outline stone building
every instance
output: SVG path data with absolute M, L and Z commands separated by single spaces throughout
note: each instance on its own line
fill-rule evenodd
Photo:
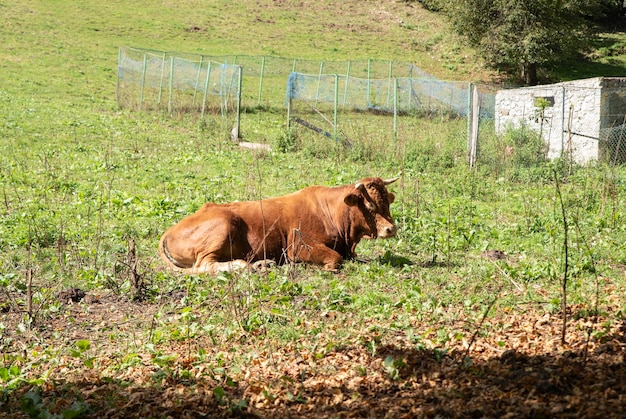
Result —
M 548 158 L 569 157 L 580 164 L 603 160 L 626 162 L 626 138 L 624 134 L 626 126 L 626 77 L 598 77 L 548 85 L 502 90 L 497 91 L 495 102 L 495 125 L 497 134 L 504 132 L 508 126 L 519 127 L 524 125 L 540 133 L 546 142 Z

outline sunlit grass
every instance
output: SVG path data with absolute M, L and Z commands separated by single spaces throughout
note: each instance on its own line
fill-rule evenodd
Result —
M 234 145 L 219 116 L 200 123 L 196 116 L 119 110 L 115 100 L 117 49 L 122 44 L 190 52 L 268 54 L 325 59 L 383 57 L 422 62 L 439 77 L 475 77 L 478 66 L 441 29 L 434 17 L 403 9 L 403 3 L 370 3 L 335 26 L 315 27 L 313 15 L 356 5 L 325 1 L 300 15 L 288 14 L 273 19 L 274 3 L 248 3 L 252 13 L 239 4 L 223 4 L 224 11 L 201 1 L 120 4 L 55 2 L 55 7 L 13 0 L 0 6 L 6 25 L 0 31 L 0 233 L 0 308 L 14 319 L 16 327 L 0 321 L 0 347 L 6 367 L 6 385 L 12 390 L 28 379 L 39 385 L 48 368 L 68 353 L 85 369 L 96 355 L 103 371 L 125 371 L 144 362 L 166 377 L 177 358 L 189 357 L 223 380 L 261 357 L 269 358 L 278 347 L 307 349 L 318 359 L 339 348 L 353 346 L 375 353 L 382 342 L 398 342 L 444 355 L 449 345 L 480 330 L 482 337 L 500 334 L 510 314 L 558 312 L 564 263 L 564 226 L 554 184 L 556 176 L 561 182 L 570 228 L 568 299 L 582 318 L 607 308 L 615 320 L 624 314 L 624 270 L 626 251 L 624 168 L 597 166 L 565 172 L 562 164 L 534 161 L 516 165 L 500 152 L 511 138 L 496 138 L 488 122 L 482 132 L 484 158 L 475 171 L 466 165 L 466 121 L 441 115 L 400 116 L 396 138 L 391 116 L 347 112 L 340 127 L 353 143 L 348 148 L 300 126 L 287 130 L 286 114 L 275 109 L 248 109 L 243 116 L 243 139 L 269 144 L 275 151 L 252 152 Z M 365 176 L 402 177 L 390 187 L 397 199 L 390 209 L 400 228 L 397 238 L 362 242 L 357 249 L 360 261 L 348 261 L 339 273 L 322 272 L 318 267 L 286 265 L 264 274 L 246 273 L 214 277 L 181 275 L 166 270 L 156 254 L 158 240 L 164 230 L 208 201 L 220 203 L 256 199 L 288 193 L 312 184 L 332 186 L 351 183 Z M 95 300 L 111 298 L 113 309 L 96 322 L 71 317 L 56 295 L 69 287 L 84 289 Z M 77 347 L 72 328 L 54 328 L 48 324 L 65 316 L 75 325 L 88 324 L 90 346 Z M 118 301 L 141 297 L 135 308 L 147 316 L 138 320 L 132 311 L 110 321 Z M 136 242 L 137 272 L 146 283 L 141 292 L 133 288 L 129 259 L 129 240 Z M 10 366 L 24 366 L 34 359 L 46 367 L 8 370 Z M 380 10 L 392 7 L 402 24 Z M 29 294 L 34 304 L 34 319 L 27 314 Z M 378 35 L 374 43 L 366 30 L 371 24 Z M 496 324 L 479 323 L 486 311 Z M 391 360 L 386 364 L 391 373 L 400 365 Z M 98 310 L 98 303 L 84 303 L 88 310 Z M 490 251 L 503 252 L 503 259 L 492 258 Z M 307 24 L 294 25 L 300 16 Z

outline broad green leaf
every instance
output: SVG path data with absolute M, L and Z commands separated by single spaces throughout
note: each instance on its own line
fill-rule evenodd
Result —
M 76 342 L 76 344 L 77 348 L 82 352 L 83 352 L 90 349 L 90 341 L 88 340 L 80 340 Z

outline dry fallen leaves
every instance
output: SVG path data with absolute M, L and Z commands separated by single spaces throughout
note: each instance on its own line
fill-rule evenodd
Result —
M 335 328 L 346 320 L 341 312 L 325 318 L 329 325 L 324 332 L 285 344 L 241 337 L 233 348 L 233 341 L 215 342 L 203 336 L 162 345 L 158 350 L 168 356 L 157 365 L 154 353 L 147 352 L 144 345 L 134 346 L 132 358 L 123 348 L 130 343 L 112 341 L 96 326 L 102 322 L 122 328 L 145 327 L 150 322 L 150 309 L 134 303 L 125 305 L 118 301 L 110 305 L 100 300 L 98 307 L 86 306 L 83 313 L 91 313 L 81 321 L 85 331 L 73 324 L 65 337 L 51 334 L 38 347 L 52 346 L 68 336 L 87 336 L 94 342 L 100 337 L 93 367 L 88 369 L 78 357 L 61 356 L 53 364 L 31 365 L 33 374 L 50 368 L 50 377 L 42 387 L 42 398 L 47 411 L 57 414 L 68 409 L 73 401 L 84 401 L 89 407 L 88 417 L 100 418 L 159 417 L 219 417 L 237 415 L 252 417 L 465 417 L 624 417 L 626 413 L 626 324 L 619 317 L 571 320 L 568 326 L 568 343 L 560 343 L 560 315 L 541 312 L 508 313 L 488 319 L 485 326 L 495 332 L 475 340 L 468 350 L 468 339 L 451 339 L 444 345 L 435 345 L 433 330 L 422 329 L 422 346 L 418 346 L 404 335 L 391 332 L 381 333 L 389 325 L 369 323 L 367 329 L 357 330 L 340 345 L 333 341 Z M 0 410 L 10 417 L 25 417 L 19 401 L 33 386 L 25 385 L 4 395 Z M 595 337 L 587 333 L 603 323 L 608 325 L 602 334 Z M 50 324 L 50 330 L 64 330 L 61 317 Z M 450 330 L 462 330 L 466 326 L 460 319 L 458 324 L 449 324 Z M 377 342 L 375 350 L 363 342 Z M 412 327 L 421 330 L 417 320 Z M 123 319 L 134 318 L 133 324 Z M 197 355 L 200 347 L 204 355 Z

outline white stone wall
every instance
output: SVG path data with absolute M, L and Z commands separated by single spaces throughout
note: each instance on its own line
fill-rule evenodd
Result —
M 613 128 L 626 123 L 626 77 L 614 77 L 610 78 L 604 78 L 602 84 L 602 111 L 601 128 Z
M 601 126 L 602 100 L 602 78 L 592 78 L 549 85 L 505 90 L 499 90 L 496 95 L 495 110 L 495 125 L 497 133 L 503 133 L 509 125 L 519 127 L 523 124 L 542 134 L 548 148 L 548 157 L 553 159 L 570 153 L 576 163 L 585 164 L 598 159 L 599 154 L 598 139 Z M 553 104 L 545 108 L 542 119 L 539 108 L 535 106 L 537 98 L 544 98 Z

